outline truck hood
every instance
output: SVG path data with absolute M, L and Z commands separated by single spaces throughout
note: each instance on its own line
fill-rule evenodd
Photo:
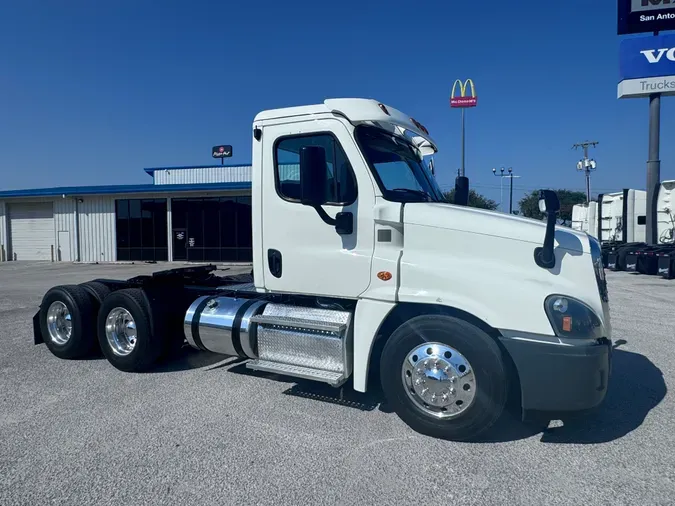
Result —
M 430 203 L 406 203 L 404 210 L 404 223 L 408 224 L 496 237 L 511 240 L 530 243 L 535 247 L 543 244 L 546 228 L 545 222 L 492 211 L 444 203 Z M 582 253 L 590 253 L 590 246 L 586 233 L 560 226 L 556 226 L 555 238 L 556 246 L 571 252 Z

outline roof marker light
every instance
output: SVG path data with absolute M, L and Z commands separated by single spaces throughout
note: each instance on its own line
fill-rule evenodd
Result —
M 389 116 L 390 114 L 385 105 L 381 103 L 378 103 L 379 108 L 387 115 Z
M 413 118 L 410 118 L 411 122 L 419 129 L 424 133 L 428 135 L 429 135 L 429 133 L 427 129 L 420 123 Z

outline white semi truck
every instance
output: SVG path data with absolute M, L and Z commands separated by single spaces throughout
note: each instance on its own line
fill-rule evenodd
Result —
M 348 382 L 359 393 L 380 386 L 389 404 L 410 427 L 424 434 L 454 440 L 473 440 L 494 424 L 507 405 L 509 392 L 515 389 L 522 411 L 581 411 L 599 405 L 605 397 L 610 369 L 611 330 L 607 291 L 599 242 L 587 234 L 554 225 L 559 204 L 554 192 L 542 191 L 540 206 L 547 215 L 547 223 L 447 203 L 423 158 L 438 150 L 423 125 L 392 107 L 367 99 L 330 99 L 321 104 L 260 112 L 254 119 L 252 131 L 253 270 L 250 280 L 215 277 L 214 266 L 191 267 L 123 280 L 96 280 L 81 285 L 57 286 L 47 292 L 33 321 L 36 344 L 44 342 L 54 355 L 65 359 L 80 357 L 99 347 L 113 366 L 124 371 L 149 370 L 167 350 L 186 341 L 196 349 L 245 358 L 248 368 L 341 386 Z M 286 170 L 295 163 L 300 170 Z

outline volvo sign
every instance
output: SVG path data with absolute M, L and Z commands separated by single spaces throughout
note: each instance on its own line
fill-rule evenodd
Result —
M 620 80 L 639 78 L 675 75 L 675 35 L 652 36 L 623 39 L 620 44 Z
M 644 97 L 657 93 L 668 95 L 675 93 L 675 35 L 664 35 L 624 39 L 620 43 L 620 75 L 618 93 L 618 98 Z
M 651 32 L 671 30 L 675 30 L 675 0 L 618 0 L 618 20 L 617 33 L 620 35 L 625 34 Z

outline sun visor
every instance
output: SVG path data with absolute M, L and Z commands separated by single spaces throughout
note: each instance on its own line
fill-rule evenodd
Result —
M 395 134 L 404 136 L 410 139 L 422 139 L 412 141 L 425 156 L 438 151 L 435 143 L 424 126 L 417 121 L 398 110 L 374 100 L 366 99 L 328 99 L 323 102 L 331 111 L 345 117 L 353 124 L 363 123 L 377 126 Z

